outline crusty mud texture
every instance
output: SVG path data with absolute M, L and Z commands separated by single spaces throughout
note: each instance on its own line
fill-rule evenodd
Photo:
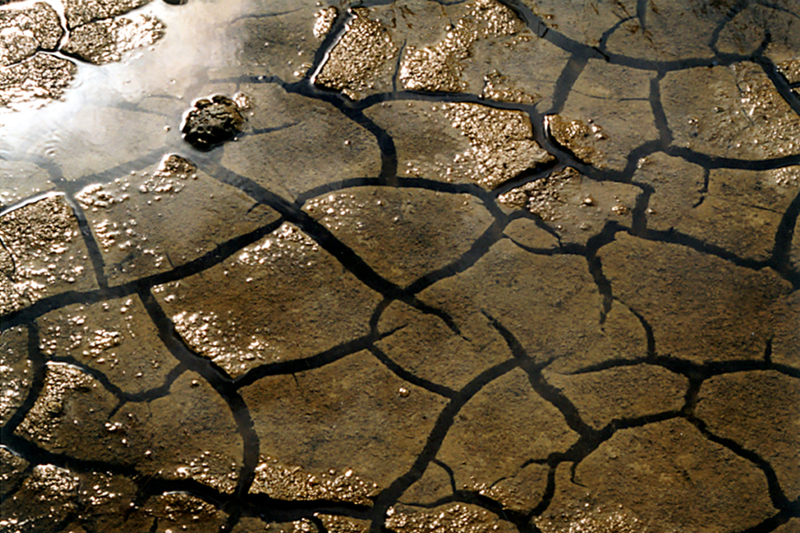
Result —
M 800 6 L 796 1 L 672 0 L 252 0 L 67 0 L 51 3 L 0 1 L 0 296 L 0 533 L 800 533 Z

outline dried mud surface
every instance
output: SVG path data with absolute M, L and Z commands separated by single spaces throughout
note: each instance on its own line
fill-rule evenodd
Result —
M 228 533 L 675 533 L 800 532 L 800 125 L 800 11 L 794 1 L 429 0 L 177 2 L 66 0 L 55 8 L 48 3 L 0 1 L 0 533 Z M 124 89 L 137 75 L 146 79 L 145 89 Z

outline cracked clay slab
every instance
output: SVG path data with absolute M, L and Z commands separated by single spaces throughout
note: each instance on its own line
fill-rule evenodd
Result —
M 87 185 L 75 197 L 84 210 L 104 260 L 104 272 L 112 286 L 170 270 L 197 259 L 221 246 L 228 241 L 257 230 L 277 220 L 277 213 L 268 207 L 256 204 L 241 191 L 216 181 L 185 158 L 173 154 L 164 157 L 158 165 L 117 178 L 112 183 Z M 176 220 L 170 213 L 194 212 L 193 218 Z
M 600 257 L 616 298 L 642 316 L 652 328 L 657 354 L 701 363 L 706 362 L 761 359 L 764 355 L 768 340 L 772 337 L 771 305 L 791 290 L 789 284 L 769 269 L 749 269 L 735 265 L 724 259 L 702 253 L 684 246 L 648 241 L 618 233 L 615 242 L 600 250 Z
M 620 171 L 626 168 L 631 151 L 648 141 L 655 141 L 659 136 L 649 98 L 651 87 L 652 73 L 621 66 L 610 66 L 598 59 L 587 61 L 558 115 L 548 116 L 545 123 L 554 142 L 574 155 L 578 160 L 601 169 Z M 637 124 L 635 129 L 630 124 Z
M 549 256 L 529 253 L 505 238 L 497 243 L 473 267 L 458 275 L 438 282 L 419 294 L 422 301 L 450 314 L 466 339 L 483 342 L 499 334 L 491 324 L 493 319 L 500 322 L 518 341 L 531 359 L 539 363 L 552 362 L 553 368 L 574 370 L 606 360 L 631 358 L 646 355 L 646 343 L 641 325 L 625 306 L 613 306 L 603 326 L 600 322 L 602 298 L 582 257 L 562 255 Z M 519 309 L 526 309 L 525 315 L 520 314 Z
M 291 201 L 311 191 L 350 179 L 380 175 L 382 156 L 375 137 L 368 129 L 344 116 L 330 103 L 286 92 L 278 85 L 244 84 L 239 89 L 250 97 L 252 109 L 247 113 L 248 122 L 237 141 L 226 144 L 221 162 L 226 168 L 251 180 L 275 194 Z
M 443 268 L 459 259 L 489 227 L 493 220 L 490 214 L 474 196 L 463 194 L 446 194 L 425 189 L 397 189 L 389 187 L 360 187 L 322 196 L 305 203 L 304 210 L 318 220 L 346 245 L 353 250 L 385 278 L 402 286 L 407 286 L 427 273 Z
M 44 355 L 51 357 L 70 357 L 78 362 L 103 373 L 117 387 L 129 394 L 140 394 L 163 385 L 167 376 L 178 363 L 163 344 L 138 295 L 89 304 L 77 304 L 52 311 L 37 319 L 40 341 L 40 349 Z
M 0 397 L 0 424 L 5 425 L 22 405 L 26 399 L 33 381 L 33 363 L 28 357 L 29 333 L 24 327 L 9 328 L 0 334 L 0 369 L 2 373 L 0 377 L 0 383 L 3 393 Z
M 8 66 L 33 56 L 39 50 L 52 50 L 56 48 L 64 32 L 57 12 L 48 4 L 39 1 L 32 8 L 16 10 L 0 10 L 0 66 Z
M 689 527 L 697 531 L 716 533 L 754 526 L 774 513 L 763 474 L 755 465 L 723 446 L 706 439 L 699 430 L 684 420 L 668 420 L 639 427 L 621 430 L 580 463 L 574 471 L 574 482 L 563 479 L 558 491 L 572 491 L 575 496 L 585 491 L 590 502 L 605 507 L 620 505 L 649 525 L 647 532 L 664 533 Z
M 241 395 L 250 408 L 261 445 L 260 452 L 287 464 L 299 466 L 310 472 L 333 468 L 340 473 L 352 470 L 354 475 L 376 483 L 379 490 L 387 487 L 413 464 L 416 456 L 424 447 L 426 439 L 445 400 L 394 375 L 367 351 L 361 351 L 323 367 L 298 373 L 293 376 L 270 376 L 244 388 Z
M 228 406 L 201 377 L 188 371 L 172 384 L 167 394 L 147 402 L 129 402 L 120 406 L 118 398 L 92 375 L 75 365 L 51 362 L 46 365 L 44 390 L 15 433 L 54 453 L 69 453 L 83 461 L 101 461 L 134 468 L 143 474 L 156 475 L 174 480 L 191 479 L 226 493 L 232 493 L 236 487 L 242 452 L 242 443 Z
M 346 24 L 344 34 L 330 51 L 326 60 L 318 74 L 314 78 L 314 83 L 328 89 L 339 91 L 353 99 L 359 99 L 365 90 L 376 88 L 376 83 L 389 74 L 393 66 L 391 61 L 398 52 L 398 48 L 385 26 L 371 17 L 368 9 L 358 8 L 352 10 L 351 18 Z
M 409 101 L 386 103 L 372 108 L 366 113 L 394 136 L 397 146 L 399 171 L 405 175 L 452 182 L 474 182 L 487 189 L 494 189 L 524 173 L 545 167 L 554 161 L 554 157 L 546 151 L 536 142 L 530 118 L 527 113 L 517 110 L 500 109 L 481 104 L 469 103 L 433 103 Z M 397 120 L 399 114 L 403 120 Z
M 0 533 L 390 533 L 799 533 L 800 289 L 800 38 L 797 0 L 251 0 L 0 0 Z
M 62 97 L 66 89 L 72 82 L 76 74 L 77 66 L 71 61 L 45 53 L 37 53 L 22 62 L 0 67 L 0 104 L 13 109 L 22 109 L 31 103 L 35 106 L 39 106 Z
M 124 14 L 150 2 L 152 0 L 67 0 L 64 2 L 65 8 L 65 14 L 69 29 L 73 29 L 93 21 L 109 19 L 118 15 Z
M 512 207 L 525 209 L 546 223 L 558 234 L 561 243 L 572 243 L 585 244 L 592 237 L 597 234 L 610 222 L 630 226 L 632 222 L 632 213 L 640 190 L 630 185 L 613 182 L 599 182 L 582 175 L 571 166 L 545 177 L 512 189 L 498 197 L 499 203 Z
M 67 44 L 62 48 L 63 52 L 88 62 L 99 65 L 121 60 L 123 53 L 137 48 L 149 46 L 163 37 L 165 33 L 165 26 L 160 20 L 148 15 L 137 14 L 128 18 L 108 19 L 87 23 L 71 30 Z
M 92 265 L 76 218 L 72 209 L 67 203 L 63 195 L 49 195 L 0 213 L 0 240 L 4 252 L 0 252 L 0 264 L 5 274 L 0 280 L 0 315 L 4 315 L 28 306 L 45 297 L 67 291 L 92 289 L 96 287 Z
M 797 406 L 800 399 L 800 380 L 772 370 L 736 373 L 713 377 L 703 384 L 698 402 L 697 416 L 706 422 L 708 430 L 715 435 L 731 440 L 756 453 L 773 468 L 786 497 L 793 500 L 800 496 L 800 481 L 796 475 L 800 464 L 800 432 L 798 428 Z
M 578 439 L 579 435 L 570 428 L 557 408 L 540 396 L 533 388 L 525 371 L 521 369 L 515 369 L 490 383 L 468 401 L 457 415 L 437 455 L 437 459 L 452 467 L 457 490 L 463 489 L 489 492 L 502 503 L 506 498 L 502 488 L 491 489 L 497 482 L 512 477 L 529 462 L 546 459 L 550 453 L 566 452 Z
M 356 337 L 367 334 L 369 318 L 380 300 L 378 294 L 372 291 L 338 263 L 335 258 L 296 226 L 286 223 L 256 243 L 245 247 L 225 261 L 205 271 L 175 282 L 155 287 L 153 292 L 173 322 L 177 331 L 188 345 L 199 354 L 210 359 L 232 376 L 238 376 L 261 365 L 309 357 Z M 336 323 L 337 327 L 330 331 L 317 325 Z M 273 309 L 267 318 L 264 309 Z
M 800 153 L 800 144 L 797 139 L 800 131 L 800 118 L 781 96 L 760 66 L 753 63 L 743 62 L 728 67 L 698 68 L 668 73 L 660 83 L 664 112 L 674 138 L 674 145 L 712 156 L 751 160 L 777 158 Z

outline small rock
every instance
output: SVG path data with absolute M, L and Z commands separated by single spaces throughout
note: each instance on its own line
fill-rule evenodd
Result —
M 233 138 L 237 133 L 241 131 L 245 121 L 236 103 L 231 99 L 222 95 L 216 95 L 209 99 L 202 99 L 196 102 L 194 108 L 188 114 L 182 128 L 185 140 L 197 148 L 203 150 L 207 150 L 218 144 L 223 143 Z

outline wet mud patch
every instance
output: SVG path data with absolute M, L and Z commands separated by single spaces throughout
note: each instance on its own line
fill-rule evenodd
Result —
M 322 87 L 340 92 L 356 100 L 364 90 L 369 89 L 381 92 L 389 87 L 376 85 L 376 78 L 387 78 L 393 66 L 391 61 L 399 50 L 384 26 L 379 22 L 369 18 L 369 11 L 365 9 L 355 9 L 352 13 L 352 17 L 346 25 L 344 33 L 337 44 L 331 49 L 327 58 L 320 71 L 314 78 L 314 83 Z
M 249 112 L 246 129 L 239 140 L 225 145 L 221 163 L 227 169 L 288 200 L 293 201 L 308 191 L 321 189 L 353 179 L 378 176 L 381 172 L 384 158 L 380 141 L 375 130 L 362 120 L 358 121 L 348 118 L 330 103 L 287 92 L 276 85 L 247 84 L 241 87 L 241 91 L 250 97 L 252 108 Z
M 771 465 L 787 498 L 796 499 L 800 494 L 800 485 L 794 475 L 800 462 L 796 444 L 797 425 L 796 408 L 800 386 L 797 379 L 774 371 L 745 372 L 715 377 L 704 383 L 698 402 L 697 416 L 706 422 L 708 430 L 717 436 L 737 442 L 743 447 L 756 453 Z M 747 412 L 760 414 L 761 416 L 747 416 Z M 732 405 L 747 406 L 733 409 Z
M 0 489 L 0 493 L 4 498 L 24 477 L 24 473 L 27 468 L 29 463 L 20 456 L 14 453 L 6 447 L 0 447 L 0 479 L 2 482 L 2 489 Z
M 283 465 L 276 459 L 261 456 L 255 471 L 255 476 L 250 492 L 254 494 L 265 494 L 274 499 L 288 501 L 306 501 L 325 500 L 369 506 L 378 493 L 378 486 L 370 481 L 361 479 L 351 468 L 338 473 L 335 469 L 313 473 L 305 471 L 300 467 Z
M 739 360 L 758 360 L 763 358 L 768 341 L 772 336 L 770 309 L 773 303 L 790 291 L 790 285 L 767 268 L 756 271 L 736 266 L 722 259 L 702 254 L 686 247 L 642 240 L 619 234 L 616 241 L 602 250 L 600 256 L 616 297 L 643 317 L 652 329 L 656 349 L 659 354 L 700 363 Z M 641 268 L 646 264 L 650 276 L 634 279 L 628 272 L 638 264 Z M 666 300 L 658 297 L 668 292 L 672 296 Z
M 378 490 L 383 489 L 412 466 L 445 401 L 432 393 L 402 380 L 393 374 L 370 353 L 361 351 L 324 367 L 290 376 L 269 377 L 243 389 L 242 394 L 251 411 L 261 445 L 261 452 L 288 464 L 298 465 L 311 472 L 333 469 L 340 473 L 352 470 L 354 474 L 377 484 Z M 345 375 L 337 371 L 345 368 L 358 370 Z
M 4 503 L 3 524 L 27 532 L 46 530 L 56 531 L 62 528 L 76 509 L 75 501 L 79 485 L 79 478 L 69 470 L 50 464 L 34 466 L 31 473 L 24 481 L 21 488 Z
M 503 522 L 501 518 L 476 506 L 463 504 L 452 504 L 425 511 L 400 506 L 391 509 L 386 522 L 388 530 L 400 533 L 409 533 L 434 527 L 443 533 L 453 533 L 461 531 L 472 533 L 486 533 L 490 531 L 506 532 L 513 531 L 512 526 Z
M 94 21 L 112 18 L 129 12 L 150 2 L 150 0 L 66 0 L 64 4 L 65 9 L 64 13 L 70 30 Z
M 216 266 L 177 282 L 157 286 L 152 291 L 172 320 L 177 331 L 188 345 L 199 354 L 210 359 L 232 376 L 239 376 L 261 365 L 311 357 L 352 339 L 369 334 L 368 320 L 380 300 L 379 295 L 364 285 L 298 227 L 285 223 L 277 230 Z M 262 313 L 266 302 L 273 302 L 274 311 L 267 321 Z M 333 331 L 318 326 L 333 322 L 339 324 Z
M 191 161 L 174 154 L 166 157 L 156 166 L 116 178 L 112 183 L 89 185 L 77 193 L 76 198 L 84 210 L 103 257 L 105 274 L 112 286 L 164 272 L 199 259 L 209 253 L 224 247 L 227 242 L 255 232 L 277 220 L 277 213 L 265 206 L 258 205 L 239 190 L 220 183 L 195 166 Z M 183 218 L 177 219 L 170 214 L 197 212 L 190 220 Z M 184 237 L 175 239 L 179 232 Z
M 44 387 L 41 395 L 19 427 L 16 433 L 46 450 L 57 454 L 70 453 L 79 461 L 104 462 L 122 467 L 132 467 L 141 474 L 161 476 L 165 479 L 178 480 L 191 479 L 225 493 L 232 493 L 236 486 L 242 453 L 242 442 L 236 435 L 235 425 L 227 405 L 199 375 L 188 373 L 176 380 L 167 394 L 148 402 L 124 402 L 93 377 L 76 366 L 64 363 L 47 363 Z M 169 443 L 173 435 L 181 435 L 181 447 Z M 218 432 L 214 438 L 208 431 Z
M 0 259 L 4 274 L 0 280 L 0 314 L 5 315 L 28 306 L 45 297 L 67 291 L 92 289 L 96 287 L 92 264 L 75 214 L 62 195 L 49 195 L 3 212 L 0 216 L 0 239 L 2 243 Z

